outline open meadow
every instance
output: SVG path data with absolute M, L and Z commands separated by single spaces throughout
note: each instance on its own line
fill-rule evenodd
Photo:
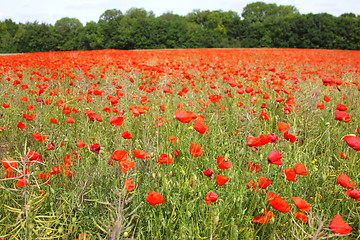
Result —
M 185 49 L 181 50 L 114 50 L 49 52 L 0 56 L 0 239 L 92 239 L 329 239 L 360 239 L 360 51 L 287 49 Z

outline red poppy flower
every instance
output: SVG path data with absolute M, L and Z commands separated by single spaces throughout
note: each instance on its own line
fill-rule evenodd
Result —
M 22 122 L 18 122 L 17 125 L 17 127 L 21 129 L 25 129 L 26 127 L 26 125 Z
M 16 161 L 12 159 L 2 159 L 1 161 L 4 168 L 8 169 L 9 168 L 13 169 L 17 168 L 17 161 Z
M 46 145 L 46 150 L 53 150 L 55 148 L 55 144 L 53 143 L 49 144 Z
M 190 154 L 195 157 L 197 157 L 202 156 L 204 151 L 202 149 L 200 145 L 195 143 L 191 143 L 190 146 Z
M 151 156 L 142 150 L 133 150 L 133 155 L 135 158 L 144 159 L 149 159 L 150 157 Z
M 258 180 L 258 186 L 259 188 L 266 189 L 272 182 L 271 180 L 265 177 L 259 177 Z
M 182 109 L 177 109 L 174 115 L 176 119 L 182 122 L 183 123 L 188 123 L 193 119 L 193 115 L 190 111 L 186 111 Z
M 178 149 L 174 149 L 173 153 L 174 153 L 175 156 L 179 156 L 180 155 L 180 151 Z
M 133 138 L 130 132 L 126 131 L 124 131 L 121 136 L 122 138 L 127 139 L 132 139 Z
M 135 163 L 127 159 L 120 161 L 118 161 L 118 163 L 122 172 L 125 173 L 130 170 L 135 168 Z
M 286 176 L 286 180 L 291 181 L 296 181 L 296 175 L 295 171 L 291 170 L 293 169 L 287 168 L 283 170 L 283 172 Z
M 248 170 L 251 171 L 260 172 L 260 165 L 256 164 L 252 163 L 254 162 L 249 162 L 248 165 Z
M 121 116 L 114 116 L 110 117 L 110 124 L 114 126 L 121 126 L 123 124 L 124 118 Z
M 334 217 L 330 222 L 329 227 L 334 233 L 339 234 L 349 234 L 352 229 L 353 228 L 346 223 L 345 223 L 341 216 L 341 215 L 338 214 L 334 216 Z
M 264 210 L 263 215 L 258 217 L 253 218 L 252 222 L 253 221 L 255 223 L 265 224 L 269 222 L 269 220 L 275 215 L 269 210 Z
M 261 135 L 258 137 L 249 136 L 247 139 L 247 145 L 251 147 L 257 147 L 270 143 L 276 143 L 278 139 L 278 136 L 275 134 L 271 133 L 269 134 L 265 134 Z
M 206 196 L 205 200 L 206 204 L 210 204 L 212 202 L 216 202 L 218 200 L 218 196 L 217 194 L 212 192 L 208 192 L 206 195 Z
M 4 108 L 9 108 L 10 106 L 11 105 L 7 103 L 3 103 L 2 106 Z
M 16 184 L 17 187 L 23 187 L 30 184 L 28 180 L 29 179 L 23 178 L 19 178 Z
M 266 120 L 270 120 L 270 118 L 267 113 L 263 110 L 262 110 L 259 116 L 261 118 L 259 119 Z
M 124 182 L 124 186 L 126 190 L 130 192 L 131 191 L 136 187 L 136 185 L 131 183 L 134 181 L 131 177 L 130 179 L 128 179 Z
M 33 150 L 29 150 L 26 155 L 26 158 L 31 161 L 37 161 L 42 162 L 42 155 Z
M 211 177 L 213 173 L 214 172 L 210 169 L 207 169 L 203 171 L 203 174 L 208 177 Z
M 302 175 L 307 176 L 307 170 L 305 166 L 301 163 L 297 163 L 296 165 L 295 163 L 294 169 L 295 173 L 299 175 Z
M 339 177 L 335 180 L 337 180 L 336 183 L 336 184 L 340 184 L 341 185 L 345 188 L 350 189 L 354 188 L 354 183 L 350 181 L 352 180 L 346 175 L 347 174 L 341 173 Z
M 66 120 L 67 123 L 75 123 L 75 120 L 73 118 L 69 117 L 67 117 Z
M 296 140 L 296 136 L 293 135 L 288 133 L 289 132 L 284 132 L 284 139 L 288 140 L 292 143 L 294 143 Z
M 275 197 L 269 200 L 268 201 L 273 208 L 281 212 L 290 212 L 290 205 L 282 198 L 278 196 Z
M 230 180 L 229 179 L 229 178 L 223 175 L 216 175 L 216 181 L 218 185 L 223 185 Z
M 346 193 L 349 197 L 354 198 L 356 200 L 360 200 L 360 189 L 356 189 L 352 190 L 347 190 Z
M 355 150 L 356 151 L 360 151 L 360 137 L 352 136 L 345 136 L 345 137 L 341 139 L 344 140 L 348 145 L 349 146 Z
M 290 127 L 287 123 L 283 122 L 278 122 L 278 130 L 282 132 L 286 132 Z
M 160 193 L 153 191 L 149 191 L 146 197 L 146 200 L 149 204 L 154 205 L 160 204 L 164 203 L 164 199 L 162 195 Z
M 29 121 L 33 121 L 34 119 L 37 115 L 36 113 L 31 114 L 31 115 L 24 113 L 22 115 L 25 119 Z
M 89 147 L 90 151 L 95 152 L 93 153 L 99 154 L 99 153 L 101 149 L 100 145 L 97 143 L 93 144 L 90 144 Z
M 174 163 L 173 159 L 167 154 L 160 154 L 160 155 L 157 161 L 159 163 L 171 164 Z
M 281 162 L 282 156 L 282 154 L 281 153 L 274 150 L 272 150 L 268 156 L 268 162 L 269 164 L 282 165 L 282 160 Z
M 344 152 L 341 151 L 339 152 L 340 158 L 345 159 L 349 159 L 348 155 Z
M 82 148 L 85 147 L 86 144 L 82 141 L 78 141 L 76 144 L 78 148 Z
M 208 126 L 205 124 L 203 119 L 201 118 L 197 118 L 194 123 L 193 128 L 198 132 L 201 134 L 205 134 L 208 130 Z
M 50 118 L 50 122 L 54 124 L 57 124 L 58 122 L 59 121 L 55 118 Z
M 324 98 L 323 98 L 325 102 L 330 102 L 331 98 L 326 95 L 324 95 Z
M 336 110 L 335 116 L 334 120 L 342 121 L 346 123 L 351 121 L 350 119 L 351 117 L 349 113 L 348 115 L 348 113 Z
M 325 108 L 326 107 L 324 103 L 320 103 L 320 101 L 317 105 L 317 108 L 321 110 Z
M 125 161 L 127 157 L 128 153 L 127 151 L 121 150 L 116 150 L 112 153 L 111 158 L 112 160 L 121 161 Z
M 218 165 L 219 168 L 223 170 L 231 168 L 232 164 L 233 163 L 229 161 L 225 162 L 226 161 L 222 162 L 219 164 Z
M 38 141 L 43 142 L 46 140 L 46 136 L 43 136 L 41 133 L 37 132 L 36 133 L 32 133 L 32 135 L 34 139 L 34 140 Z
M 306 213 L 310 210 L 311 204 L 307 203 L 306 201 L 299 197 L 292 197 L 292 199 L 296 207 L 301 211 L 305 213 Z
M 346 105 L 339 103 L 338 105 L 337 103 L 336 109 L 340 111 L 347 111 L 348 109 Z
M 165 111 L 165 107 L 162 103 L 160 106 L 159 104 L 159 108 L 162 110 L 160 111 Z
M 211 95 L 209 95 L 208 98 L 210 102 L 215 103 L 221 100 L 222 98 L 222 96 L 221 95 L 213 94 Z
M 301 220 L 304 224 L 305 223 L 308 221 L 308 216 L 302 212 L 296 212 L 298 213 L 294 213 L 294 217 L 295 216 L 297 220 Z
M 178 139 L 174 136 L 169 136 L 168 141 L 173 142 L 173 143 L 177 141 Z

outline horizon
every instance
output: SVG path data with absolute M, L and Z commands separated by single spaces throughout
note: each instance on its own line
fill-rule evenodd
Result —
M 180 3 L 172 3 L 162 0 L 151 1 L 143 0 L 134 0 L 123 3 L 113 0 L 109 0 L 102 2 L 99 0 L 87 0 L 89 1 L 80 0 L 76 1 L 66 0 L 55 4 L 50 1 L 42 0 L 35 0 L 29 5 L 27 1 L 23 0 L 19 2 L 6 2 L 0 11 L 0 22 L 9 19 L 17 23 L 21 23 L 36 22 L 54 25 L 59 20 L 63 18 L 76 18 L 84 25 L 91 21 L 98 22 L 100 17 L 106 10 L 115 9 L 119 10 L 124 14 L 132 8 L 141 8 L 149 12 L 153 12 L 156 17 L 166 13 L 170 13 L 182 16 L 185 16 L 195 10 L 206 11 L 224 11 L 222 12 L 232 11 L 236 12 L 240 17 L 244 7 L 249 4 L 257 1 L 252 1 L 244 0 L 239 2 L 230 0 L 221 3 L 217 2 L 206 2 L 203 0 L 194 2 L 189 0 L 185 0 Z M 300 0 L 279 0 L 271 1 L 265 0 L 259 2 L 270 3 L 274 3 L 278 5 L 289 5 L 293 6 L 298 10 L 300 14 L 313 14 L 326 13 L 337 17 L 346 13 L 352 13 L 360 16 L 360 8 L 357 8 L 357 0 L 345 0 L 340 3 L 334 0 L 322 0 L 314 2 L 309 0 L 304 1 Z M 58 8 L 53 6 L 57 4 Z M 352 10 L 357 9 L 357 11 Z

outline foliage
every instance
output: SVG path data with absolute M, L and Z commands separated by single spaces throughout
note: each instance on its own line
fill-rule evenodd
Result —
M 22 24 L 17 24 L 9 19 L 0 22 L 0 52 L 29 52 L 71 50 L 118 49 L 154 49 L 177 48 L 227 48 L 231 47 L 254 48 L 258 47 L 295 48 L 349 49 L 360 50 L 360 17 L 352 13 L 345 13 L 338 17 L 326 13 L 316 14 L 300 14 L 294 6 L 288 5 L 279 5 L 261 2 L 254 2 L 245 6 L 240 15 L 236 11 L 206 10 L 195 10 L 185 16 L 180 16 L 169 12 L 156 17 L 153 12 L 140 8 L 132 8 L 124 13 L 116 9 L 106 10 L 99 18 L 98 22 L 91 21 L 84 26 L 78 19 L 65 17 L 57 21 L 54 26 L 47 24 L 35 22 Z

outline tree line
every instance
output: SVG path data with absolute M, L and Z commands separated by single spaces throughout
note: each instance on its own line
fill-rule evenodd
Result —
M 271 4 L 260 2 L 255 2 L 244 6 L 241 16 L 235 11 L 204 11 L 196 10 L 184 16 L 171 13 L 165 13 L 157 17 L 150 11 L 140 8 L 132 8 L 124 13 L 116 9 L 106 10 L 99 18 L 97 22 L 91 21 L 83 25 L 78 19 L 65 17 L 58 20 L 54 25 L 36 22 L 16 23 L 9 19 L 0 22 L 0 52 L 4 53 L 19 52 L 31 52 L 77 50 L 116 49 L 153 49 L 176 48 L 253 48 L 257 47 L 278 48 L 311 48 L 360 50 L 360 16 L 352 13 L 345 13 L 337 17 L 326 13 L 314 14 L 301 14 L 294 6 Z

